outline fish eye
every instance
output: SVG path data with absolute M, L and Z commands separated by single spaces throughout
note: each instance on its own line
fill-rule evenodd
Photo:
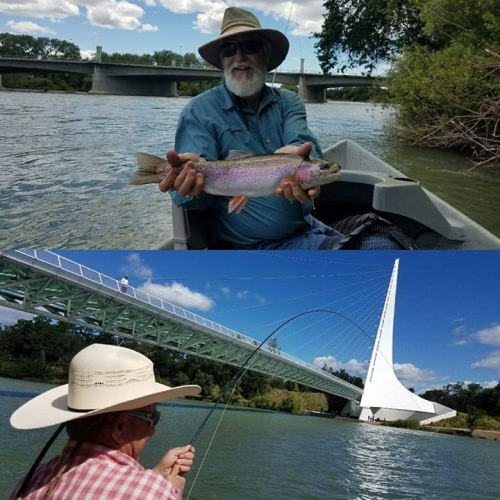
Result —
M 328 163 L 322 163 L 320 166 L 320 170 L 329 170 L 330 166 L 330 164 Z

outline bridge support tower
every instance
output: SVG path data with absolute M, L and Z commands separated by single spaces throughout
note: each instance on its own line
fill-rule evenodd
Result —
M 109 66 L 105 72 L 100 65 L 96 64 L 94 68 L 92 87 L 89 93 L 93 94 L 132 95 L 171 97 L 178 97 L 177 90 L 177 85 L 175 81 L 169 81 L 161 77 L 151 77 L 147 78 L 139 77 L 125 77 L 118 75 L 109 75 Z
M 322 87 L 310 86 L 307 85 L 306 77 L 302 75 L 299 77 L 299 81 L 298 92 L 303 101 L 309 103 L 322 103 L 326 102 L 326 89 Z
M 299 79 L 298 89 L 298 93 L 304 102 L 311 103 L 321 103 L 326 102 L 326 88 L 319 86 L 318 87 L 307 85 L 307 78 L 304 73 L 304 59 L 301 59 Z

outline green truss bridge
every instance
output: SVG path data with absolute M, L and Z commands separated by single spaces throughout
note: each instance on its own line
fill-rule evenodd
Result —
M 259 345 L 259 341 L 132 287 L 128 286 L 125 293 L 120 290 L 120 283 L 115 279 L 46 250 L 7 250 L 0 252 L 0 306 L 10 307 L 24 312 L 68 322 L 111 334 L 225 363 L 239 367 Z M 360 401 L 363 390 L 312 365 L 264 343 L 252 358 L 249 369 L 268 375 L 292 381 L 315 389 L 351 400 Z

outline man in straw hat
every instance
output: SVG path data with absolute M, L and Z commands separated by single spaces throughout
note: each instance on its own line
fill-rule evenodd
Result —
M 181 499 L 185 483 L 183 475 L 191 469 L 195 450 L 191 445 L 170 449 L 153 469 L 146 469 L 137 461 L 143 449 L 154 433 L 160 416 L 155 403 L 169 399 L 198 394 L 202 388 L 196 385 L 188 385 L 171 388 L 155 381 L 152 362 L 140 353 L 127 348 L 109 345 L 93 344 L 77 353 L 70 363 L 68 384 L 50 390 L 27 402 L 13 413 L 10 420 L 12 426 L 18 429 L 33 429 L 59 424 L 58 430 L 48 443 L 26 477 L 16 488 L 10 498 L 43 499 L 55 498 L 60 499 L 98 498 L 103 499 Z M 62 452 L 47 463 L 38 465 L 53 440 L 65 426 L 70 437 Z
M 304 192 L 295 179 L 286 179 L 276 190 L 276 195 L 249 199 L 239 214 L 227 214 L 228 198 L 203 194 L 204 180 L 203 174 L 195 172 L 191 161 L 226 159 L 232 149 L 254 154 L 289 153 L 321 157 L 322 153 L 318 142 L 308 128 L 304 103 L 297 94 L 265 85 L 267 72 L 278 67 L 288 54 L 289 42 L 285 35 L 277 30 L 263 29 L 253 13 L 234 7 L 230 7 L 225 10 L 219 37 L 201 46 L 198 51 L 206 61 L 224 71 L 222 84 L 194 98 L 186 105 L 180 116 L 176 133 L 175 150 L 167 153 L 168 160 L 175 165 L 187 162 L 180 173 L 172 172 L 160 183 L 160 191 L 176 190 L 173 196 L 175 203 L 189 209 L 212 209 L 215 218 L 211 228 L 214 240 L 230 248 L 290 248 L 297 249 L 318 248 L 330 233 L 337 233 L 311 216 L 313 201 L 319 194 L 319 187 Z

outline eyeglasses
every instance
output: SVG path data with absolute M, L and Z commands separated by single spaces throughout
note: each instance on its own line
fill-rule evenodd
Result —
M 242 53 L 247 55 L 251 55 L 260 52 L 263 46 L 263 42 L 257 39 L 243 42 L 235 43 L 230 43 L 222 45 L 220 49 L 220 55 L 225 58 L 234 56 L 239 48 Z
M 158 423 L 160 419 L 161 415 L 161 413 L 157 411 L 151 412 L 147 412 L 136 411 L 132 412 L 129 412 L 129 415 L 145 421 L 149 423 L 151 428 L 154 428 Z

